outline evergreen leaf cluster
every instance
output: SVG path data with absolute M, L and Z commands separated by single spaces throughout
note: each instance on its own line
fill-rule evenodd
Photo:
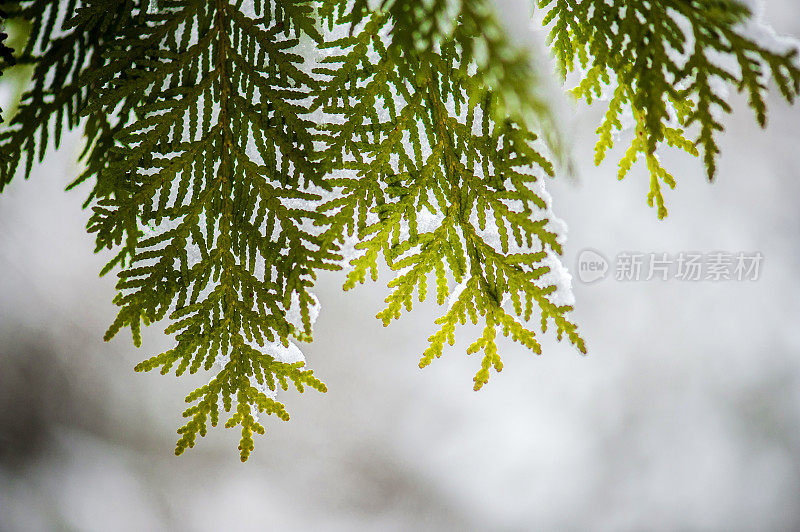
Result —
M 83 170 L 68 187 L 89 186 L 87 228 L 110 259 L 100 275 L 116 271 L 118 314 L 105 335 L 109 340 L 125 327 L 139 346 L 143 325 L 164 321 L 175 346 L 136 365 L 136 371 L 209 373 L 209 382 L 188 394 L 175 454 L 181 454 L 220 422 L 240 432 L 240 457 L 245 462 L 254 448 L 254 434 L 264 434 L 263 414 L 289 419 L 278 390 L 327 389 L 307 366 L 298 344 L 311 341 L 319 304 L 312 290 L 320 271 L 345 270 L 345 290 L 388 270 L 394 275 L 379 319 L 387 325 L 430 297 L 443 309 L 418 364 L 424 368 L 455 342 L 457 327 L 471 322 L 479 332 L 466 351 L 482 357 L 473 384 L 477 391 L 503 366 L 498 341 L 504 336 L 537 354 L 541 352 L 540 334 L 550 329 L 585 354 L 586 346 L 569 314 L 574 307 L 569 275 L 560 262 L 566 229 L 554 213 L 544 181 L 556 175 L 559 150 L 557 127 L 530 56 L 511 43 L 489 0 L 25 0 L 0 3 L 2 14 L 22 23 L 29 33 L 12 52 L 0 34 L 0 61 L 5 72 L 16 64 L 30 68 L 31 80 L 10 120 L 0 128 L 0 191 L 17 175 L 26 176 L 68 129 L 84 132 Z M 771 74 L 787 100 L 796 97 L 800 76 L 793 51 L 778 52 L 761 45 L 738 29 L 752 14 L 734 0 L 650 1 L 538 0 L 551 31 L 550 47 L 565 71 L 581 74 L 574 93 L 590 102 L 612 88 L 606 117 L 598 131 L 597 162 L 603 159 L 628 110 L 636 122 L 636 136 L 619 166 L 622 178 L 642 155 L 651 174 L 650 202 L 666 215 L 660 183 L 675 184 L 655 152 L 664 143 L 696 154 L 702 149 L 710 176 L 714 173 L 720 110 L 730 112 L 718 81 L 746 90 L 759 121 L 764 124 L 766 79 Z M 724 57 L 734 58 L 738 71 L 717 64 Z
M 369 275 L 376 280 L 381 258 L 395 273 L 385 307 L 377 316 L 386 325 L 412 307 L 414 300 L 425 301 L 431 280 L 437 303 L 448 306 L 419 363 L 422 368 L 441 355 L 445 343 L 453 344 L 455 326 L 466 322 L 483 323 L 483 334 L 468 349 L 468 353 L 484 352 L 481 367 L 474 379 L 476 391 L 488 381 L 490 369 L 502 370 L 496 342 L 498 331 L 537 353 L 542 350 L 532 330 L 525 324 L 537 310 L 544 330 L 549 322 L 585 353 L 585 345 L 566 315 L 572 307 L 558 297 L 557 286 L 544 280 L 562 249 L 549 212 L 549 198 L 540 183 L 555 170 L 536 143 L 537 135 L 511 116 L 496 120 L 503 101 L 475 59 L 463 51 L 480 38 L 476 32 L 471 41 L 460 32 L 442 33 L 435 46 L 410 48 L 404 38 L 392 38 L 392 9 L 373 11 L 354 20 L 341 3 L 337 23 L 351 26 L 350 34 L 322 45 L 330 53 L 315 71 L 323 77 L 322 89 L 313 106 L 334 117 L 323 130 L 326 148 L 322 158 L 333 173 L 330 182 L 339 193 L 322 207 L 332 218 L 331 230 L 340 238 L 353 233 L 358 241 L 344 288 L 351 288 Z M 450 275 L 457 287 L 450 291 Z
M 106 247 L 126 246 L 130 259 L 119 274 L 117 303 L 121 309 L 106 338 L 129 326 L 138 345 L 140 325 L 170 317 L 166 332 L 176 335 L 176 346 L 139 364 L 136 370 L 184 373 L 221 368 L 207 385 L 187 395 L 186 423 L 180 430 L 176 454 L 194 445 L 196 436 L 218 422 L 220 407 L 233 412 L 224 426 L 241 428 L 240 457 L 246 461 L 253 447 L 253 433 L 264 434 L 259 412 L 289 419 L 283 405 L 274 399 L 277 387 L 326 389 L 294 354 L 290 339 L 305 341 L 311 337 L 310 309 L 317 301 L 309 291 L 318 269 L 330 268 L 336 256 L 308 226 L 324 221 L 324 216 L 294 204 L 320 199 L 315 190 L 324 187 L 324 177 L 311 160 L 313 149 L 312 123 L 304 117 L 305 109 L 299 103 L 316 84 L 298 65 L 304 60 L 294 52 L 301 32 L 314 33 L 313 11 L 306 2 L 253 5 L 252 15 L 244 12 L 240 2 L 195 0 L 166 3 L 140 17 L 142 21 L 114 42 L 105 65 L 93 73 L 102 93 L 85 110 L 111 113 L 119 107 L 133 118 L 114 137 L 113 155 L 96 177 L 113 193 L 96 200 L 90 227 Z M 289 315 L 293 302 L 302 319 L 292 324 Z
M 766 124 L 766 95 L 770 78 L 774 81 L 785 99 L 792 103 L 800 91 L 800 67 L 796 43 L 778 39 L 765 28 L 758 25 L 750 6 L 737 0 L 537 0 L 537 6 L 544 11 L 544 23 L 550 27 L 549 40 L 553 54 L 558 59 L 564 77 L 573 72 L 578 79 L 572 94 L 590 104 L 608 93 L 605 116 L 597 130 L 598 138 L 595 150 L 595 163 L 600 164 L 614 144 L 614 133 L 623 130 L 626 112 L 632 116 L 635 134 L 619 164 L 618 179 L 623 179 L 639 159 L 643 159 L 650 175 L 650 190 L 647 197 L 648 205 L 656 207 L 659 219 L 668 215 L 661 186 L 676 187 L 676 180 L 662 164 L 657 153 L 658 147 L 665 145 L 702 158 L 709 181 L 717 172 L 718 134 L 724 129 L 721 116 L 732 111 L 728 96 L 728 87 L 745 92 L 756 119 L 763 128 Z
M 29 176 L 34 162 L 41 161 L 49 145 L 59 146 L 62 130 L 76 128 L 81 120 L 80 114 L 87 104 L 94 89 L 85 76 L 104 62 L 101 51 L 105 45 L 113 40 L 121 29 L 130 23 L 134 4 L 133 0 L 98 0 L 79 6 L 77 0 L 58 2 L 51 0 L 32 0 L 25 2 L 3 2 L 0 7 L 11 19 L 24 21 L 28 31 L 24 46 L 13 54 L 4 54 L 3 70 L 15 65 L 32 69 L 31 81 L 14 115 L 0 133 L 0 192 L 8 185 L 21 166 L 25 178 Z M 107 116 L 94 114 L 87 117 L 84 126 L 88 146 L 107 137 L 106 132 L 113 127 Z

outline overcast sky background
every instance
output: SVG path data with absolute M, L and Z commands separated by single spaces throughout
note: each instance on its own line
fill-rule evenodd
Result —
M 573 146 L 578 180 L 558 179 L 549 185 L 556 211 L 571 227 L 564 262 L 573 270 L 579 251 L 592 247 L 612 259 L 618 252 L 759 251 L 765 256 L 759 281 L 747 283 L 620 282 L 610 279 L 588 286 L 576 281 L 577 320 L 591 352 L 587 358 L 545 336 L 543 356 L 537 357 L 510 343 L 500 345 L 505 369 L 477 394 L 471 384 L 480 359 L 463 355 L 476 330 L 462 329 L 457 345 L 423 371 L 416 366 L 438 313 L 432 301 L 386 329 L 373 317 L 381 307 L 387 279 L 342 293 L 343 274 L 323 274 L 316 290 L 322 304 L 313 344 L 303 349 L 310 364 L 329 387 L 329 393 L 280 394 L 293 418 L 288 424 L 270 418 L 248 464 L 239 463 L 236 431 L 216 429 L 179 459 L 172 454 L 185 394 L 207 378 L 134 374 L 135 363 L 172 345 L 158 325 L 144 331 L 144 347 L 136 350 L 125 333 L 105 344 L 101 337 L 114 315 L 114 277 L 97 278 L 105 257 L 93 255 L 93 239 L 83 230 L 89 212 L 80 210 L 87 188 L 66 194 L 63 189 L 76 173 L 77 136 L 35 169 L 29 181 L 17 179 L 0 198 L 0 530 L 350 530 L 361 529 L 642 530 L 800 530 L 800 218 L 800 106 L 790 107 L 773 93 L 768 131 L 759 131 L 743 99 L 735 96 L 735 116 L 727 120 L 717 183 L 707 184 L 699 161 L 668 153 L 662 158 L 678 179 L 678 190 L 665 192 L 671 215 L 661 223 L 645 202 L 649 178 L 641 165 L 621 184 L 615 178 L 619 149 L 599 168 L 592 166 L 594 133 L 602 109 L 578 108 L 564 127 Z M 765 14 L 778 31 L 800 36 L 800 4 L 791 0 L 770 0 Z M 524 1 L 508 0 L 501 4 L 514 36 L 522 41 L 535 41 Z

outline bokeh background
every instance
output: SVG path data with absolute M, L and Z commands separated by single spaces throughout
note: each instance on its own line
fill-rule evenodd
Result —
M 309 363 L 328 384 L 329 393 L 282 393 L 293 419 L 287 424 L 271 418 L 248 464 L 239 463 L 236 432 L 215 429 L 190 452 L 176 459 L 173 450 L 184 395 L 206 378 L 134 374 L 132 367 L 144 357 L 171 347 L 158 324 L 145 330 L 143 349 L 135 349 L 125 334 L 106 344 L 101 338 L 113 315 L 114 277 L 98 278 L 105 256 L 92 254 L 93 241 L 83 228 L 89 213 L 80 209 L 86 190 L 62 192 L 76 171 L 77 135 L 35 169 L 30 181 L 16 180 L 0 198 L 0 530 L 502 530 L 800 530 L 800 117 L 800 106 L 791 108 L 773 93 L 768 131 L 757 128 L 742 97 L 734 96 L 735 117 L 727 119 L 718 182 L 707 184 L 699 162 L 667 153 L 664 158 L 679 180 L 677 191 L 667 193 L 670 217 L 661 223 L 645 202 L 648 179 L 642 166 L 618 184 L 613 161 L 592 167 L 594 131 L 602 110 L 578 108 L 565 113 L 564 128 L 576 160 L 576 178 L 560 177 L 550 184 L 556 211 L 571 226 L 565 261 L 573 270 L 578 252 L 589 246 L 611 257 L 622 251 L 761 251 L 765 257 L 759 281 L 746 283 L 615 282 L 612 278 L 589 286 L 576 281 L 576 318 L 591 350 L 588 358 L 546 336 L 543 355 L 537 357 L 508 342 L 501 346 L 506 369 L 477 394 L 470 388 L 479 360 L 463 356 L 474 330 L 463 329 L 456 347 L 423 372 L 416 365 L 438 312 L 434 303 L 426 304 L 385 330 L 373 316 L 381 307 L 386 280 L 342 293 L 342 274 L 323 274 L 317 290 L 322 306 L 314 343 L 304 349 Z M 800 4 L 792 0 L 769 0 L 765 15 L 778 32 L 800 36 Z M 527 21 L 528 6 L 521 0 L 507 0 L 499 5 L 514 37 L 528 44 L 542 40 Z

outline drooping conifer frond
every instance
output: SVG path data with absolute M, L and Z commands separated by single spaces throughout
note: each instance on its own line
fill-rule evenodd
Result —
M 303 59 L 292 51 L 302 31 L 314 35 L 312 14 L 307 2 L 280 2 L 265 6 L 255 5 L 251 17 L 242 10 L 241 2 L 188 0 L 163 3 L 159 10 L 148 13 L 117 42 L 99 76 L 103 89 L 88 110 L 126 107 L 135 117 L 115 138 L 113 163 L 99 171 L 98 181 L 114 183 L 113 194 L 98 199 L 90 229 L 101 235 L 114 235 L 124 226 L 129 237 L 126 242 L 101 242 L 128 247 L 133 259 L 120 273 L 119 315 L 107 334 L 110 338 L 122 327 L 130 327 L 138 344 L 140 326 L 169 316 L 172 321 L 166 332 L 176 334 L 177 346 L 138 365 L 137 370 L 160 369 L 164 374 L 174 367 L 176 374 L 212 368 L 215 363 L 221 368 L 207 385 L 186 396 L 189 406 L 176 453 L 194 445 L 197 434 L 205 435 L 207 423 L 217 424 L 221 410 L 234 411 L 225 426 L 241 426 L 241 458 L 245 461 L 253 447 L 252 432 L 265 432 L 257 417 L 259 411 L 289 419 L 284 406 L 273 398 L 277 386 L 286 389 L 290 381 L 301 391 L 307 385 L 324 392 L 325 386 L 303 367 L 302 356 L 289 339 L 309 340 L 314 299 L 309 290 L 318 268 L 329 268 L 334 257 L 308 228 L 325 216 L 302 207 L 325 187 L 324 177 L 309 160 L 313 138 L 298 102 L 315 82 L 297 66 Z M 300 315 L 296 323 L 290 322 L 290 310 Z
M 103 63 L 102 49 L 105 44 L 114 39 L 121 29 L 128 25 L 137 12 L 139 2 L 135 0 L 91 0 L 80 3 L 76 0 L 62 2 L 50 0 L 25 0 L 3 4 L 11 18 L 18 19 L 31 28 L 26 44 L 16 57 L 16 64 L 33 67 L 32 84 L 23 95 L 18 111 L 0 134 L 0 192 L 13 179 L 20 164 L 24 163 L 24 176 L 28 178 L 34 160 L 41 161 L 52 137 L 53 144 L 58 148 L 63 128 L 72 129 L 78 125 L 80 111 L 84 108 L 93 89 L 84 76 Z M 87 150 L 97 138 L 110 129 L 111 118 L 106 114 L 93 114 L 88 116 L 84 130 L 87 137 Z
M 696 156 L 702 151 L 708 178 L 713 180 L 719 148 L 715 136 L 724 129 L 719 116 L 732 110 L 727 100 L 726 87 L 730 86 L 747 93 L 750 105 L 760 125 L 765 126 L 767 82 L 772 78 L 786 99 L 791 103 L 800 91 L 800 66 L 796 45 L 776 38 L 756 25 L 750 8 L 737 0 L 538 0 L 538 6 L 546 11 L 544 23 L 551 26 L 550 39 L 552 50 L 566 74 L 577 70 L 581 78 L 572 93 L 590 103 L 611 88 L 605 117 L 598 129 L 595 162 L 600 164 L 613 144 L 614 131 L 623 129 L 623 113 L 630 111 L 635 125 L 635 135 L 625 155 L 619 162 L 619 179 L 624 178 L 638 159 L 643 156 L 651 177 L 648 204 L 657 206 L 659 219 L 668 215 L 660 185 L 675 187 L 676 180 L 662 165 L 657 155 L 658 146 L 666 144 Z
M 534 146 L 537 136 L 509 117 L 498 122 L 493 107 L 499 101 L 468 55 L 463 54 L 459 40 L 445 34 L 429 48 L 408 48 L 402 40 L 386 38 L 394 21 L 390 11 L 371 13 L 352 34 L 325 44 L 334 51 L 316 71 L 328 78 L 315 105 L 337 118 L 330 126 L 326 159 L 337 176 L 330 180 L 342 193 L 325 205 L 333 220 L 330 231 L 356 233 L 358 242 L 345 289 L 363 281 L 369 271 L 375 280 L 380 257 L 396 272 L 385 309 L 377 315 L 386 324 L 399 317 L 403 308 L 411 310 L 415 292 L 421 302 L 427 297 L 429 277 L 435 281 L 437 303 L 451 301 L 419 364 L 422 368 L 441 355 L 444 343 L 454 343 L 454 328 L 459 323 L 484 321 L 483 335 L 468 348 L 468 353 L 485 352 L 480 370 L 474 378 L 476 391 L 488 381 L 490 368 L 502 369 L 495 339 L 499 331 L 539 354 L 541 345 L 525 323 L 537 309 L 544 330 L 549 320 L 555 323 L 559 337 L 564 333 L 584 352 L 583 341 L 566 315 L 571 308 L 562 298 L 550 269 L 559 267 L 561 247 L 541 180 L 554 172 L 551 164 Z M 450 295 L 446 271 L 451 272 L 459 287 Z M 339 23 L 353 22 L 345 13 Z

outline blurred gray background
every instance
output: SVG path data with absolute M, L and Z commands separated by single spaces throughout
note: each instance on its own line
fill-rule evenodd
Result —
M 706 183 L 699 161 L 668 153 L 663 157 L 678 179 L 678 190 L 666 192 L 670 216 L 661 223 L 644 202 L 649 180 L 641 165 L 622 183 L 616 181 L 615 154 L 600 169 L 592 166 L 594 133 L 602 109 L 579 108 L 564 126 L 573 146 L 578 180 L 560 178 L 550 184 L 556 211 L 571 227 L 564 263 L 574 270 L 577 253 L 589 246 L 611 257 L 622 251 L 761 251 L 765 257 L 760 281 L 747 283 L 618 282 L 610 279 L 588 286 L 575 281 L 578 321 L 591 353 L 586 359 L 547 336 L 539 358 L 508 342 L 501 346 L 505 369 L 477 394 L 470 388 L 479 360 L 463 354 L 475 330 L 463 329 L 458 344 L 423 372 L 416 367 L 438 310 L 428 303 L 385 330 L 373 316 L 380 309 L 388 277 L 344 294 L 341 274 L 322 275 L 317 290 L 322 306 L 314 343 L 304 349 L 310 364 L 329 387 L 329 393 L 282 393 L 293 421 L 270 420 L 248 464 L 239 463 L 236 432 L 217 429 L 181 458 L 172 455 L 184 395 L 206 378 L 134 374 L 135 363 L 172 345 L 158 324 L 145 330 L 143 349 L 136 349 L 124 334 L 107 344 L 101 338 L 113 315 L 114 277 L 97 278 L 106 256 L 92 254 L 93 241 L 83 228 L 89 213 L 79 208 L 87 191 L 62 192 L 76 172 L 77 135 L 35 169 L 30 181 L 16 180 L 0 198 L 0 530 L 412 530 L 800 530 L 800 208 L 800 106 L 790 107 L 773 94 L 768 131 L 758 130 L 742 97 L 734 97 L 736 115 L 728 120 L 717 183 Z M 800 4 L 792 0 L 770 0 L 765 14 L 778 31 L 800 36 Z M 539 39 L 528 24 L 526 2 L 511 0 L 501 3 L 513 34 L 523 42 Z

